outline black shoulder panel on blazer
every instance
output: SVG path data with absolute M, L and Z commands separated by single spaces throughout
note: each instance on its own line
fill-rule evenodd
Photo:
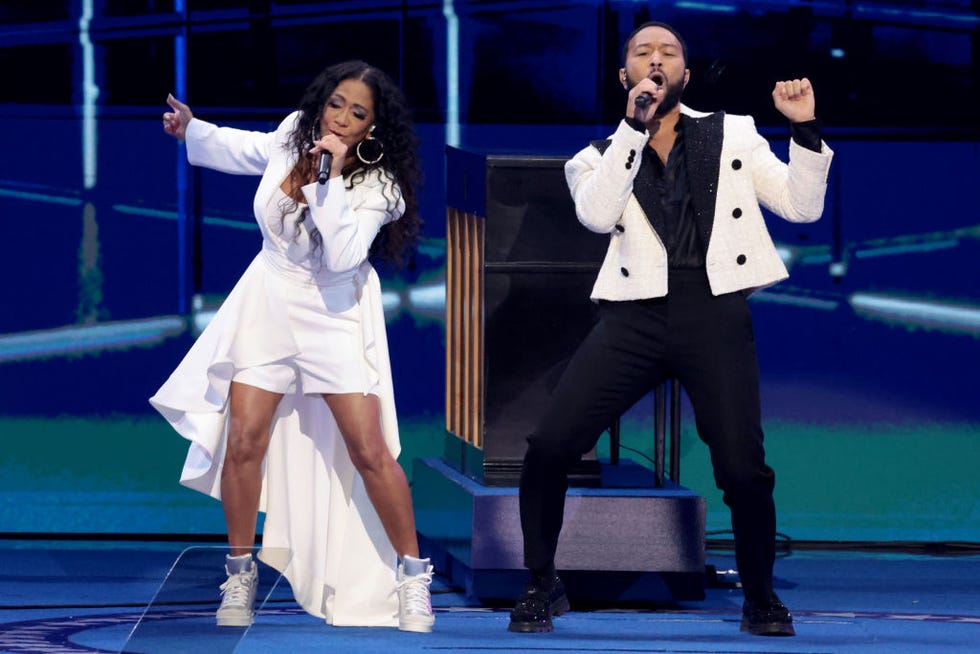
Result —
M 598 150 L 603 155 L 605 151 L 611 143 L 611 139 L 605 139 L 603 140 L 595 140 L 590 142 L 590 145 Z

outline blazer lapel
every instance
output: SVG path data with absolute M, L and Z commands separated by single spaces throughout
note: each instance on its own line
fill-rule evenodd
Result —
M 712 230 L 716 202 L 721 150 L 724 133 L 724 112 L 717 112 L 700 118 L 682 114 L 681 117 L 684 133 L 688 177 L 695 218 L 705 251 L 707 250 Z
M 646 216 L 648 221 L 662 242 L 666 242 L 666 221 L 660 206 L 656 191 L 656 173 L 654 168 L 655 164 L 649 158 L 659 156 L 648 147 L 644 147 L 642 156 L 643 162 L 634 179 L 633 192 L 641 209 Z M 650 213 L 646 213 L 649 208 Z
M 654 172 L 651 165 L 641 165 L 633 181 L 633 193 L 642 212 L 659 238 L 663 240 L 665 232 L 665 221 L 661 212 L 657 210 L 657 200 L 654 192 L 655 186 Z M 612 142 L 608 140 L 591 141 L 591 145 L 603 154 Z M 642 158 L 649 156 L 645 146 Z M 646 208 L 652 209 L 652 215 L 647 215 Z

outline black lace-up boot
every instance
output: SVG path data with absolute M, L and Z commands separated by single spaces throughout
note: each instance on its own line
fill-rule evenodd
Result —
M 794 636 L 795 632 L 791 613 L 775 594 L 772 594 L 768 601 L 757 602 L 746 600 L 743 606 L 743 616 L 740 629 L 755 635 L 776 636 Z
M 568 611 L 570 607 L 563 584 L 556 574 L 553 572 L 547 575 L 532 575 L 512 611 L 508 631 L 530 633 L 553 631 L 552 617 L 560 615 Z

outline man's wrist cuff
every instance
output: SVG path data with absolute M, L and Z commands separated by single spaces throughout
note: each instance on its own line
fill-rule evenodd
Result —
M 637 131 L 642 133 L 646 131 L 646 126 L 643 122 L 639 120 L 634 117 L 625 117 L 624 120 L 630 127 Z
M 791 127 L 792 139 L 800 146 L 815 152 L 821 152 L 821 123 L 819 119 L 815 118 L 811 120 L 799 122 L 792 122 Z

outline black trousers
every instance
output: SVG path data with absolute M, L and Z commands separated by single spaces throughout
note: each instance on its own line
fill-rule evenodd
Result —
M 772 591 L 772 571 L 775 555 L 774 472 L 765 463 L 760 413 L 759 378 L 751 315 L 746 298 L 740 293 L 712 296 L 704 270 L 670 270 L 668 296 L 650 300 L 601 303 L 599 322 L 581 344 L 563 374 L 535 431 L 529 438 L 520 481 L 520 506 L 526 566 L 532 571 L 547 571 L 553 566 L 561 526 L 570 466 L 594 447 L 605 428 L 643 396 L 670 376 L 678 378 L 693 405 L 698 434 L 709 447 L 715 480 L 731 513 L 737 563 L 746 598 L 765 601 Z

